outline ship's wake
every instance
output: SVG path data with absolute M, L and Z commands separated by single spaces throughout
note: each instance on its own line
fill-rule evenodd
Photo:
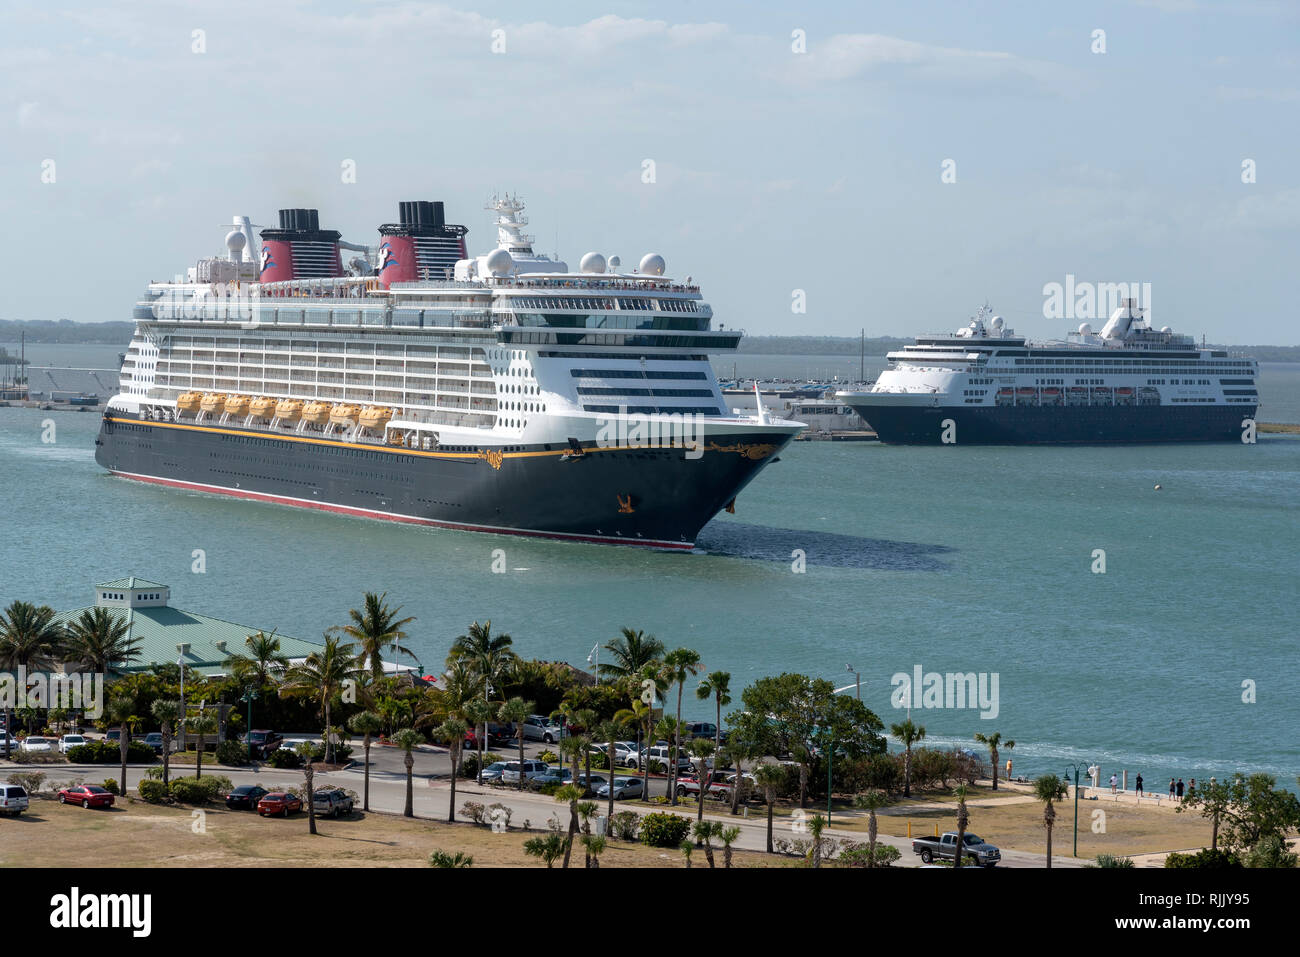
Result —
M 890 541 L 812 530 L 776 528 L 728 521 L 709 523 L 696 537 L 696 551 L 714 555 L 787 563 L 797 560 L 800 552 L 809 566 L 921 571 L 947 571 L 950 566 L 944 557 L 956 551 L 950 546 Z

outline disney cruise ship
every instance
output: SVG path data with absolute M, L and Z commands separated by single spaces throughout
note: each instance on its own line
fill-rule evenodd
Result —
M 1017 336 L 985 305 L 967 326 L 950 335 L 922 335 L 911 345 L 887 355 L 890 365 L 868 391 L 838 392 L 839 399 L 854 408 L 885 443 L 917 444 L 1140 443 L 1183 441 L 1238 440 L 1252 424 L 1259 403 L 1257 387 L 1258 363 L 1253 359 L 1198 347 L 1191 337 L 1151 328 L 1135 300 L 1126 299 L 1097 335 L 1086 322 L 1064 342 L 1035 343 Z
M 742 333 L 713 327 L 711 310 L 690 278 L 670 279 L 661 256 L 649 253 L 629 272 L 615 258 L 588 252 L 574 272 L 564 262 L 534 252 L 518 198 L 500 195 L 492 200 L 499 242 L 487 255 L 467 256 L 464 226 L 447 224 L 442 202 L 403 202 L 396 224 L 382 225 L 376 247 L 343 242 L 340 232 L 321 228 L 317 209 L 280 210 L 278 227 L 261 230 L 259 245 L 247 217 L 235 217 L 224 257 L 199 260 L 182 279 L 153 283 L 135 309 L 136 330 L 122 367 L 122 391 L 107 403 L 95 460 L 117 476 L 191 490 L 431 526 L 689 550 L 698 531 L 769 464 L 803 426 L 766 415 L 741 416 L 728 411 L 707 356 L 736 349 Z

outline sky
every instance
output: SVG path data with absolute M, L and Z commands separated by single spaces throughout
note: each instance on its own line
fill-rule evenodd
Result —
M 986 300 L 1022 335 L 1061 336 L 1079 321 L 1046 315 L 1044 288 L 1052 283 L 1149 283 L 1152 322 L 1219 343 L 1300 344 L 1294 283 L 1300 242 L 1300 3 L 1265 0 L 1118 0 L 1094 3 L 584 3 L 223 0 L 219 3 L 7 3 L 0 10 L 0 211 L 9 225 L 0 236 L 0 318 L 124 320 L 146 285 L 221 252 L 232 213 L 271 226 L 280 207 L 319 207 L 322 226 L 372 245 L 403 199 L 443 199 L 449 221 L 468 225 L 471 254 L 496 244 L 484 202 L 494 190 L 515 191 L 526 201 L 537 248 L 575 263 L 589 249 L 620 257 L 627 267 L 651 250 L 666 256 L 669 275 L 696 279 L 722 325 L 760 335 L 901 335 L 957 328 Z

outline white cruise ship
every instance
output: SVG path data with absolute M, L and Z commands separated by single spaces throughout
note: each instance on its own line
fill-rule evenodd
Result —
M 1116 309 L 1098 335 L 1086 322 L 1064 342 L 1032 342 L 1017 336 L 985 305 L 967 326 L 949 335 L 922 335 L 911 345 L 887 355 L 890 365 L 869 390 L 838 393 L 886 443 L 913 444 L 1136 443 L 1237 440 L 1252 426 L 1259 402 L 1257 387 L 1258 363 L 1252 358 L 1197 346 L 1191 337 L 1151 328 L 1136 301 L 1129 299 Z
M 182 280 L 152 283 L 135 311 L 136 331 L 122 367 L 122 391 L 108 403 L 97 445 L 97 462 L 118 476 L 193 490 L 378 518 L 454 528 L 683 549 L 719 510 L 733 507 L 736 496 L 804 426 L 796 422 L 728 411 L 707 357 L 736 349 L 742 333 L 713 327 L 712 311 L 691 278 L 669 279 L 662 256 L 647 253 L 631 271 L 595 252 L 583 256 L 578 269 L 533 251 L 519 199 L 500 195 L 491 201 L 499 243 L 483 256 L 466 254 L 466 227 L 446 224 L 442 202 L 401 203 L 399 222 L 382 226 L 377 247 L 343 242 L 339 232 L 320 228 L 317 210 L 281 210 L 279 227 L 262 230 L 259 245 L 247 217 L 235 217 L 224 257 L 199 260 Z M 343 250 L 357 253 L 344 268 Z

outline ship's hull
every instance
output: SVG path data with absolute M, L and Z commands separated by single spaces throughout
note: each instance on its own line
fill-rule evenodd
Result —
M 517 446 L 506 452 L 466 449 L 425 452 L 245 429 L 147 420 L 108 413 L 97 440 L 96 461 L 114 474 L 150 483 L 373 518 L 469 530 L 689 550 L 699 530 L 740 492 L 792 437 L 793 431 L 776 429 L 756 433 L 753 429 L 708 436 L 702 456 L 681 448 L 588 448 L 579 456 L 561 446 Z
M 986 407 L 857 403 L 847 400 L 885 443 L 896 444 L 1016 445 L 1021 444 L 1131 444 L 1206 441 L 1240 441 L 1244 430 L 1243 419 L 1254 419 L 1256 405 L 1210 406 L 1119 405 L 1115 406 L 1002 406 Z

